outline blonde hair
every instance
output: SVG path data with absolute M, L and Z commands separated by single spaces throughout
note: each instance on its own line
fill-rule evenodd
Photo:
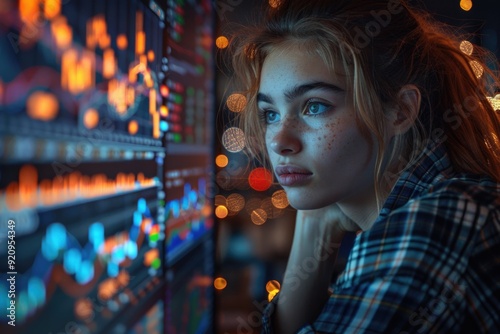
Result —
M 236 36 L 231 42 L 233 49 L 233 68 L 238 87 L 247 97 L 247 107 L 238 120 L 240 128 L 246 133 L 248 151 L 264 164 L 268 164 L 264 133 L 265 129 L 258 117 L 256 101 L 262 65 L 267 55 L 285 43 L 296 42 L 305 43 L 324 60 L 325 64 L 333 69 L 334 64 L 340 64 L 347 77 L 346 86 L 352 88 L 352 100 L 359 124 L 364 133 L 375 138 L 378 151 L 375 172 L 375 180 L 379 186 L 387 172 L 386 167 L 398 163 L 398 173 L 416 162 L 426 145 L 433 141 L 444 142 L 453 165 L 457 171 L 487 175 L 500 182 L 500 126 L 499 117 L 485 97 L 493 94 L 498 82 L 496 74 L 485 65 L 488 53 L 477 46 L 470 56 L 459 49 L 461 39 L 446 26 L 435 21 L 426 14 L 411 8 L 402 0 L 345 0 L 341 1 L 321 0 L 312 1 L 282 0 L 278 9 L 270 8 L 265 21 Z M 409 109 L 398 98 L 399 89 L 408 84 L 414 85 L 421 91 L 422 101 L 418 117 L 412 129 L 388 142 L 385 135 L 387 120 L 382 113 L 389 108 L 398 107 L 403 113 Z M 481 67 L 483 72 L 480 77 L 477 72 Z

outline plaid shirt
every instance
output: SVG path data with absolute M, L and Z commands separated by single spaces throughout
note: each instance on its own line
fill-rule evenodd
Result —
M 443 146 L 439 146 L 427 150 L 419 163 L 402 175 L 396 183 L 372 228 L 358 235 L 344 271 L 333 286 L 333 293 L 315 322 L 302 328 L 298 333 L 399 333 L 500 333 L 500 185 L 488 178 L 454 172 Z M 271 333 L 270 317 L 279 298 L 278 294 L 266 308 L 263 319 L 263 333 Z

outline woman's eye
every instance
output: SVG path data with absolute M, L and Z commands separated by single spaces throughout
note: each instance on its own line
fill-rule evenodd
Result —
M 326 104 L 319 102 L 308 102 L 305 109 L 305 113 L 308 114 L 313 115 L 320 114 L 329 110 L 330 108 L 330 106 Z
M 264 112 L 264 120 L 266 124 L 271 124 L 276 122 L 279 121 L 279 115 L 277 112 L 269 110 L 265 111 Z

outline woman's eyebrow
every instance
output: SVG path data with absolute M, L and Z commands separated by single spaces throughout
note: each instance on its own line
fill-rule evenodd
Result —
M 267 104 L 272 104 L 273 102 L 272 98 L 265 94 L 259 92 L 257 95 L 256 100 L 257 98 L 257 103 L 262 102 L 269 103 Z
M 289 90 L 284 93 L 287 100 L 290 101 L 299 96 L 303 95 L 309 91 L 319 89 L 332 91 L 336 93 L 344 93 L 345 90 L 336 85 L 320 81 L 313 82 L 295 86 Z M 257 95 L 257 102 L 263 102 L 272 104 L 273 101 L 271 97 L 263 93 L 259 92 Z

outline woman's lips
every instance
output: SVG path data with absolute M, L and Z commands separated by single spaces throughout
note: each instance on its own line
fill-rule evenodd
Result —
M 277 176 L 278 182 L 283 186 L 297 186 L 302 185 L 310 180 L 313 174 L 309 171 L 299 167 L 282 165 L 284 166 L 277 166 L 275 169 L 275 173 Z

